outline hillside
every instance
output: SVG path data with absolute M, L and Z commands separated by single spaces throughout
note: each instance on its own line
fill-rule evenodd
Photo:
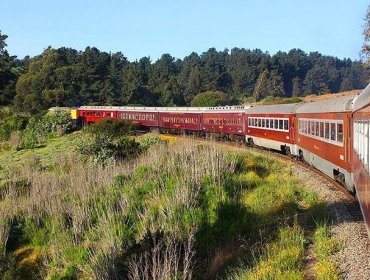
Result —
M 0 154 L 0 230 L 1 249 L 4 253 L 0 258 L 0 279 L 146 279 L 147 273 L 157 279 L 257 279 L 261 276 L 267 279 L 274 279 L 278 276 L 288 275 L 293 279 L 303 279 L 304 271 L 303 257 L 306 249 L 307 223 L 317 231 L 321 228 L 313 222 L 322 220 L 323 204 L 315 194 L 303 188 L 291 174 L 290 166 L 280 161 L 252 151 L 228 149 L 214 143 L 201 143 L 192 139 L 177 139 L 171 136 L 161 137 L 155 134 L 128 137 L 127 127 L 111 125 L 106 120 L 105 125 L 96 124 L 74 133 L 61 136 L 50 134 L 40 143 L 32 145 L 14 145 L 14 140 L 3 142 Z M 305 212 L 314 219 L 301 224 L 296 217 Z M 324 268 L 333 266 L 330 261 Z
M 320 95 L 316 95 L 314 94 L 306 96 L 302 98 L 304 102 L 312 102 L 321 100 L 330 99 L 342 96 L 347 96 L 359 94 L 362 90 L 352 90 L 350 91 L 346 91 L 338 93 L 325 93 Z

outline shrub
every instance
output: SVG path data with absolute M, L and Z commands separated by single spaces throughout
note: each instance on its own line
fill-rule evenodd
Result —
M 63 135 L 66 133 L 70 132 L 72 129 L 72 120 L 70 115 L 68 111 L 62 110 L 57 110 L 50 112 L 43 117 L 42 123 L 44 130 L 50 132 L 55 132 L 59 135 Z
M 140 141 L 140 145 L 143 150 L 148 150 L 151 146 L 156 145 L 158 145 L 164 143 L 166 142 L 162 140 L 161 139 L 158 134 L 146 134 Z
M 77 140 L 76 148 L 77 152 L 84 156 L 88 158 L 93 162 L 97 164 L 103 164 L 114 161 L 115 157 L 117 153 L 117 148 L 112 142 L 112 138 L 109 136 L 101 134 L 86 134 Z
M 107 119 L 103 119 L 103 120 L 96 122 L 85 128 L 85 132 L 96 134 L 103 134 L 111 137 L 114 138 L 120 137 L 124 135 L 130 134 L 135 128 L 135 126 L 132 122 L 125 120 Z
M 118 157 L 123 158 L 136 157 L 140 152 L 141 151 L 140 144 L 133 139 L 131 139 L 127 137 L 121 137 L 117 145 L 117 153 Z
M 191 106 L 194 107 L 211 107 L 225 105 L 229 102 L 229 98 L 228 97 L 224 92 L 218 91 L 206 91 L 208 92 L 203 92 L 196 95 L 191 102 Z
M 10 137 L 12 132 L 24 130 L 26 127 L 28 122 L 28 118 L 27 117 L 19 116 L 13 116 L 5 118 L 4 119 L 0 124 L 0 139 L 1 141 L 5 141 L 9 140 Z

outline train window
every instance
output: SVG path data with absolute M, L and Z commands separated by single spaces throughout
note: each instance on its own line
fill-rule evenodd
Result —
M 319 136 L 320 128 L 320 123 L 319 122 L 315 122 L 315 135 L 318 136 Z
M 276 118 L 274 121 L 274 128 L 277 129 L 279 128 L 278 121 Z
M 248 118 L 248 126 L 252 126 L 252 119 L 250 118 Z
M 368 122 L 365 122 L 364 125 L 365 128 L 364 133 L 364 162 L 366 167 L 368 167 L 368 159 L 369 151 L 369 147 L 368 128 L 369 130 Z
M 279 120 L 279 129 L 282 130 L 283 128 L 283 120 Z
M 270 120 L 268 119 L 266 119 L 266 128 L 270 128 Z
M 320 135 L 318 135 L 322 138 L 324 138 L 324 130 L 325 126 L 324 128 L 325 124 L 326 123 L 321 122 L 320 125 Z
M 336 141 L 336 124 L 334 123 L 330 123 L 330 140 Z
M 274 128 L 274 120 L 272 119 L 270 119 L 270 127 L 273 128 Z
M 289 130 L 288 120 L 284 120 L 284 130 L 288 130 L 287 131 Z
M 329 139 L 330 131 L 329 124 L 327 121 L 325 124 L 325 138 L 328 139 Z
M 257 125 L 258 123 L 258 125 L 256 126 L 261 127 L 261 119 L 258 119 Z
M 265 119 L 262 119 L 262 127 L 266 127 Z
M 341 143 L 343 143 L 343 124 L 338 123 L 337 126 L 337 141 Z

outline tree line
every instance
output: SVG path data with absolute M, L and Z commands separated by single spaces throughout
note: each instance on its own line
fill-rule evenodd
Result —
M 216 92 L 217 96 L 222 96 L 220 103 L 237 104 L 253 99 L 258 101 L 268 96 L 279 97 L 293 97 L 330 92 L 337 92 L 363 88 L 368 84 L 369 71 L 361 61 L 355 61 L 323 55 L 317 52 L 306 53 L 299 49 L 293 49 L 288 52 L 279 52 L 273 55 L 258 49 L 252 50 L 241 48 L 219 51 L 212 47 L 201 55 L 194 52 L 182 59 L 177 59 L 169 54 L 164 54 L 154 62 L 148 56 L 131 62 L 121 52 L 113 53 L 105 52 L 93 47 L 88 47 L 83 51 L 64 47 L 56 49 L 49 47 L 41 54 L 30 58 L 18 59 L 7 52 L 5 40 L 8 36 L 0 34 L 0 105 L 14 105 L 18 111 L 37 112 L 53 106 L 108 105 L 184 106 L 189 106 L 197 95 L 206 92 Z

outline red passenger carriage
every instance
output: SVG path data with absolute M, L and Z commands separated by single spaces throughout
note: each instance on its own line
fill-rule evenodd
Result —
M 158 124 L 159 128 L 171 130 L 190 131 L 200 131 L 202 123 L 202 113 L 201 109 L 197 108 L 193 108 L 169 107 L 158 108 L 159 112 L 159 120 Z
M 246 140 L 248 143 L 276 150 L 280 150 L 289 154 L 296 154 L 295 129 L 295 111 L 300 104 L 292 104 L 270 105 L 253 107 L 246 111 L 247 116 L 245 119 L 245 130 Z
M 370 227 L 370 157 L 369 153 L 370 147 L 370 142 L 369 138 L 370 134 L 370 84 L 354 102 L 353 117 L 353 137 L 354 141 L 353 148 L 353 178 L 356 192 L 367 227 L 368 231 Z
M 346 185 L 348 189 L 352 190 L 353 185 L 351 173 L 352 149 L 351 116 L 354 96 L 345 96 L 332 99 L 309 103 L 304 104 L 297 109 L 298 131 L 297 139 L 298 153 L 307 162 L 329 176 Z
M 137 125 L 137 126 L 148 127 L 157 127 L 158 125 L 158 120 L 159 120 L 157 108 L 153 107 L 119 107 L 117 111 L 117 118 L 120 119 L 124 120 L 128 120 Z
M 117 118 L 117 108 L 119 107 L 109 106 L 81 106 L 77 111 L 77 118 L 81 119 L 88 123 L 91 123 L 96 122 L 103 119 L 110 118 Z
M 245 113 L 245 106 L 233 106 L 231 107 L 224 107 L 206 108 L 203 113 L 203 123 L 202 128 L 204 132 L 217 134 L 222 135 L 244 135 L 244 124 L 243 120 Z

